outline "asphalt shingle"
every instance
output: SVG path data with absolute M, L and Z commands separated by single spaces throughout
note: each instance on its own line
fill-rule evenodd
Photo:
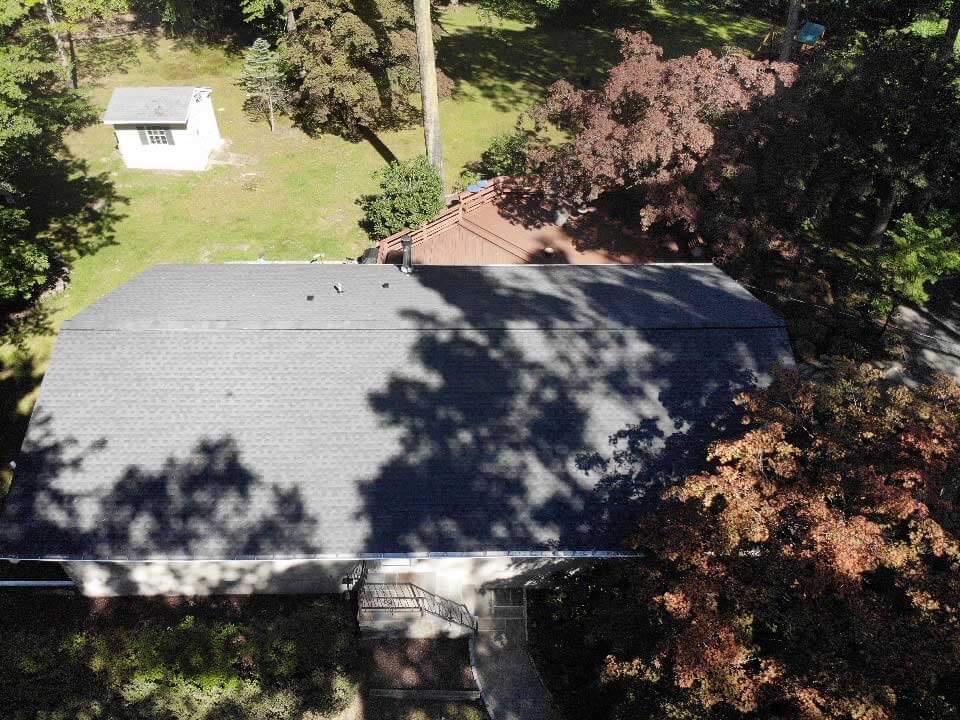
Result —
M 690 449 L 702 450 L 707 427 L 740 389 L 767 383 L 774 365 L 793 363 L 786 331 L 779 317 L 719 270 L 705 265 L 587 266 L 421 267 L 409 278 L 392 266 L 241 264 L 155 267 L 65 323 L 29 427 L 15 485 L 0 526 L 0 557 L 190 558 L 305 557 L 332 553 L 451 552 L 600 548 L 606 541 L 598 528 L 611 507 L 591 461 L 612 453 L 611 437 L 622 431 L 651 452 L 648 474 L 679 472 Z
M 103 118 L 106 124 L 185 124 L 188 118 L 189 108 L 195 90 L 194 86 L 162 86 L 160 87 L 119 87 L 114 89 Z

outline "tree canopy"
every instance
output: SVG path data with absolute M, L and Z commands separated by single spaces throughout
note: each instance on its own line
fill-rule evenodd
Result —
M 366 3 L 356 3 L 349 0 L 295 0 L 294 6 L 299 12 L 296 32 L 289 35 L 284 58 L 297 74 L 298 94 L 294 117 L 307 132 L 332 132 L 358 139 L 367 131 L 396 127 L 413 122 L 420 114 L 408 96 L 418 88 L 415 29 L 410 8 L 401 0 L 376 0 Z
M 710 467 L 664 490 L 657 512 L 644 514 L 629 544 L 646 558 L 628 571 L 606 568 L 562 580 L 558 598 L 546 600 L 553 621 L 570 624 L 539 648 L 550 666 L 569 661 L 576 670 L 557 670 L 557 678 L 574 709 L 590 702 L 596 717 L 734 718 L 738 717 L 916 719 L 957 717 L 960 704 L 960 387 L 945 378 L 913 390 L 888 382 L 872 367 L 838 359 L 815 378 L 783 370 L 770 389 L 741 397 L 742 431 L 710 448 Z M 618 456 L 622 478 L 642 459 L 628 451 Z
M 373 239 L 381 239 L 406 228 L 415 228 L 427 222 L 441 212 L 444 207 L 443 185 L 436 168 L 422 155 L 406 161 L 394 161 L 374 174 L 380 188 L 377 193 L 360 199 L 365 212 L 365 224 Z
M 16 309 L 33 300 L 50 277 L 63 271 L 70 258 L 108 241 L 115 214 L 110 205 L 115 198 L 112 184 L 104 177 L 88 175 L 84 164 L 69 157 L 62 141 L 65 131 L 95 120 L 91 108 L 80 94 L 64 85 L 64 71 L 54 59 L 54 49 L 46 26 L 31 15 L 31 2 L 7 2 L 0 17 L 0 309 Z
M 597 90 L 578 89 L 564 80 L 552 85 L 548 98 L 535 112 L 537 119 L 549 121 L 573 137 L 569 142 L 543 148 L 535 157 L 546 189 L 561 205 L 576 206 L 617 188 L 651 189 L 666 185 L 693 172 L 714 143 L 714 125 L 725 114 L 748 110 L 757 98 L 769 96 L 796 80 L 795 65 L 752 60 L 736 54 L 718 57 L 708 50 L 671 60 L 663 60 L 663 52 L 646 32 L 633 33 L 621 30 L 616 33 L 622 44 L 623 61 L 611 69 L 604 86 Z M 648 224 L 654 220 L 659 210 L 651 204 L 642 213 Z

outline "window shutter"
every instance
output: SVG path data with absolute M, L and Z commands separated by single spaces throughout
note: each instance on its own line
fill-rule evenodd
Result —
M 168 145 L 172 146 L 175 144 L 173 137 L 172 130 L 168 128 L 164 129 Z
M 149 143 L 148 136 L 147 138 L 146 128 L 142 126 L 138 126 L 137 129 L 139 135 L 140 141 L 142 145 L 148 145 Z

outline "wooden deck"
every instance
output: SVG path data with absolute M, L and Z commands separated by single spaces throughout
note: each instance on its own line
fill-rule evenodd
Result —
M 429 223 L 419 229 L 403 231 L 380 241 L 379 262 L 398 263 L 402 260 L 402 238 L 409 233 L 413 241 L 413 264 L 432 265 L 549 264 L 630 264 L 689 260 L 689 256 L 678 247 L 669 243 L 654 247 L 638 232 L 597 211 L 573 217 L 562 227 L 555 224 L 536 198 L 510 186 L 508 179 L 498 178 L 492 186 L 476 193 L 461 193 L 459 201 Z

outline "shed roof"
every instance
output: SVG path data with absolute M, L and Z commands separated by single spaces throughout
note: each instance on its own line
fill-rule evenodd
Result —
M 105 124 L 182 124 L 187 122 L 190 104 L 196 88 L 192 86 L 168 86 L 164 87 L 119 87 L 114 89 L 103 119 Z
M 679 471 L 717 430 L 705 431 L 740 389 L 768 382 L 773 366 L 793 362 L 782 320 L 719 269 L 709 265 L 421 267 L 409 278 L 390 265 L 240 265 L 156 266 L 64 324 L 28 430 L 15 485 L 0 523 L 0 557 L 127 559 L 297 557 L 376 554 L 604 549 L 619 499 L 597 483 L 596 459 L 609 455 L 618 432 L 649 451 L 648 476 Z

